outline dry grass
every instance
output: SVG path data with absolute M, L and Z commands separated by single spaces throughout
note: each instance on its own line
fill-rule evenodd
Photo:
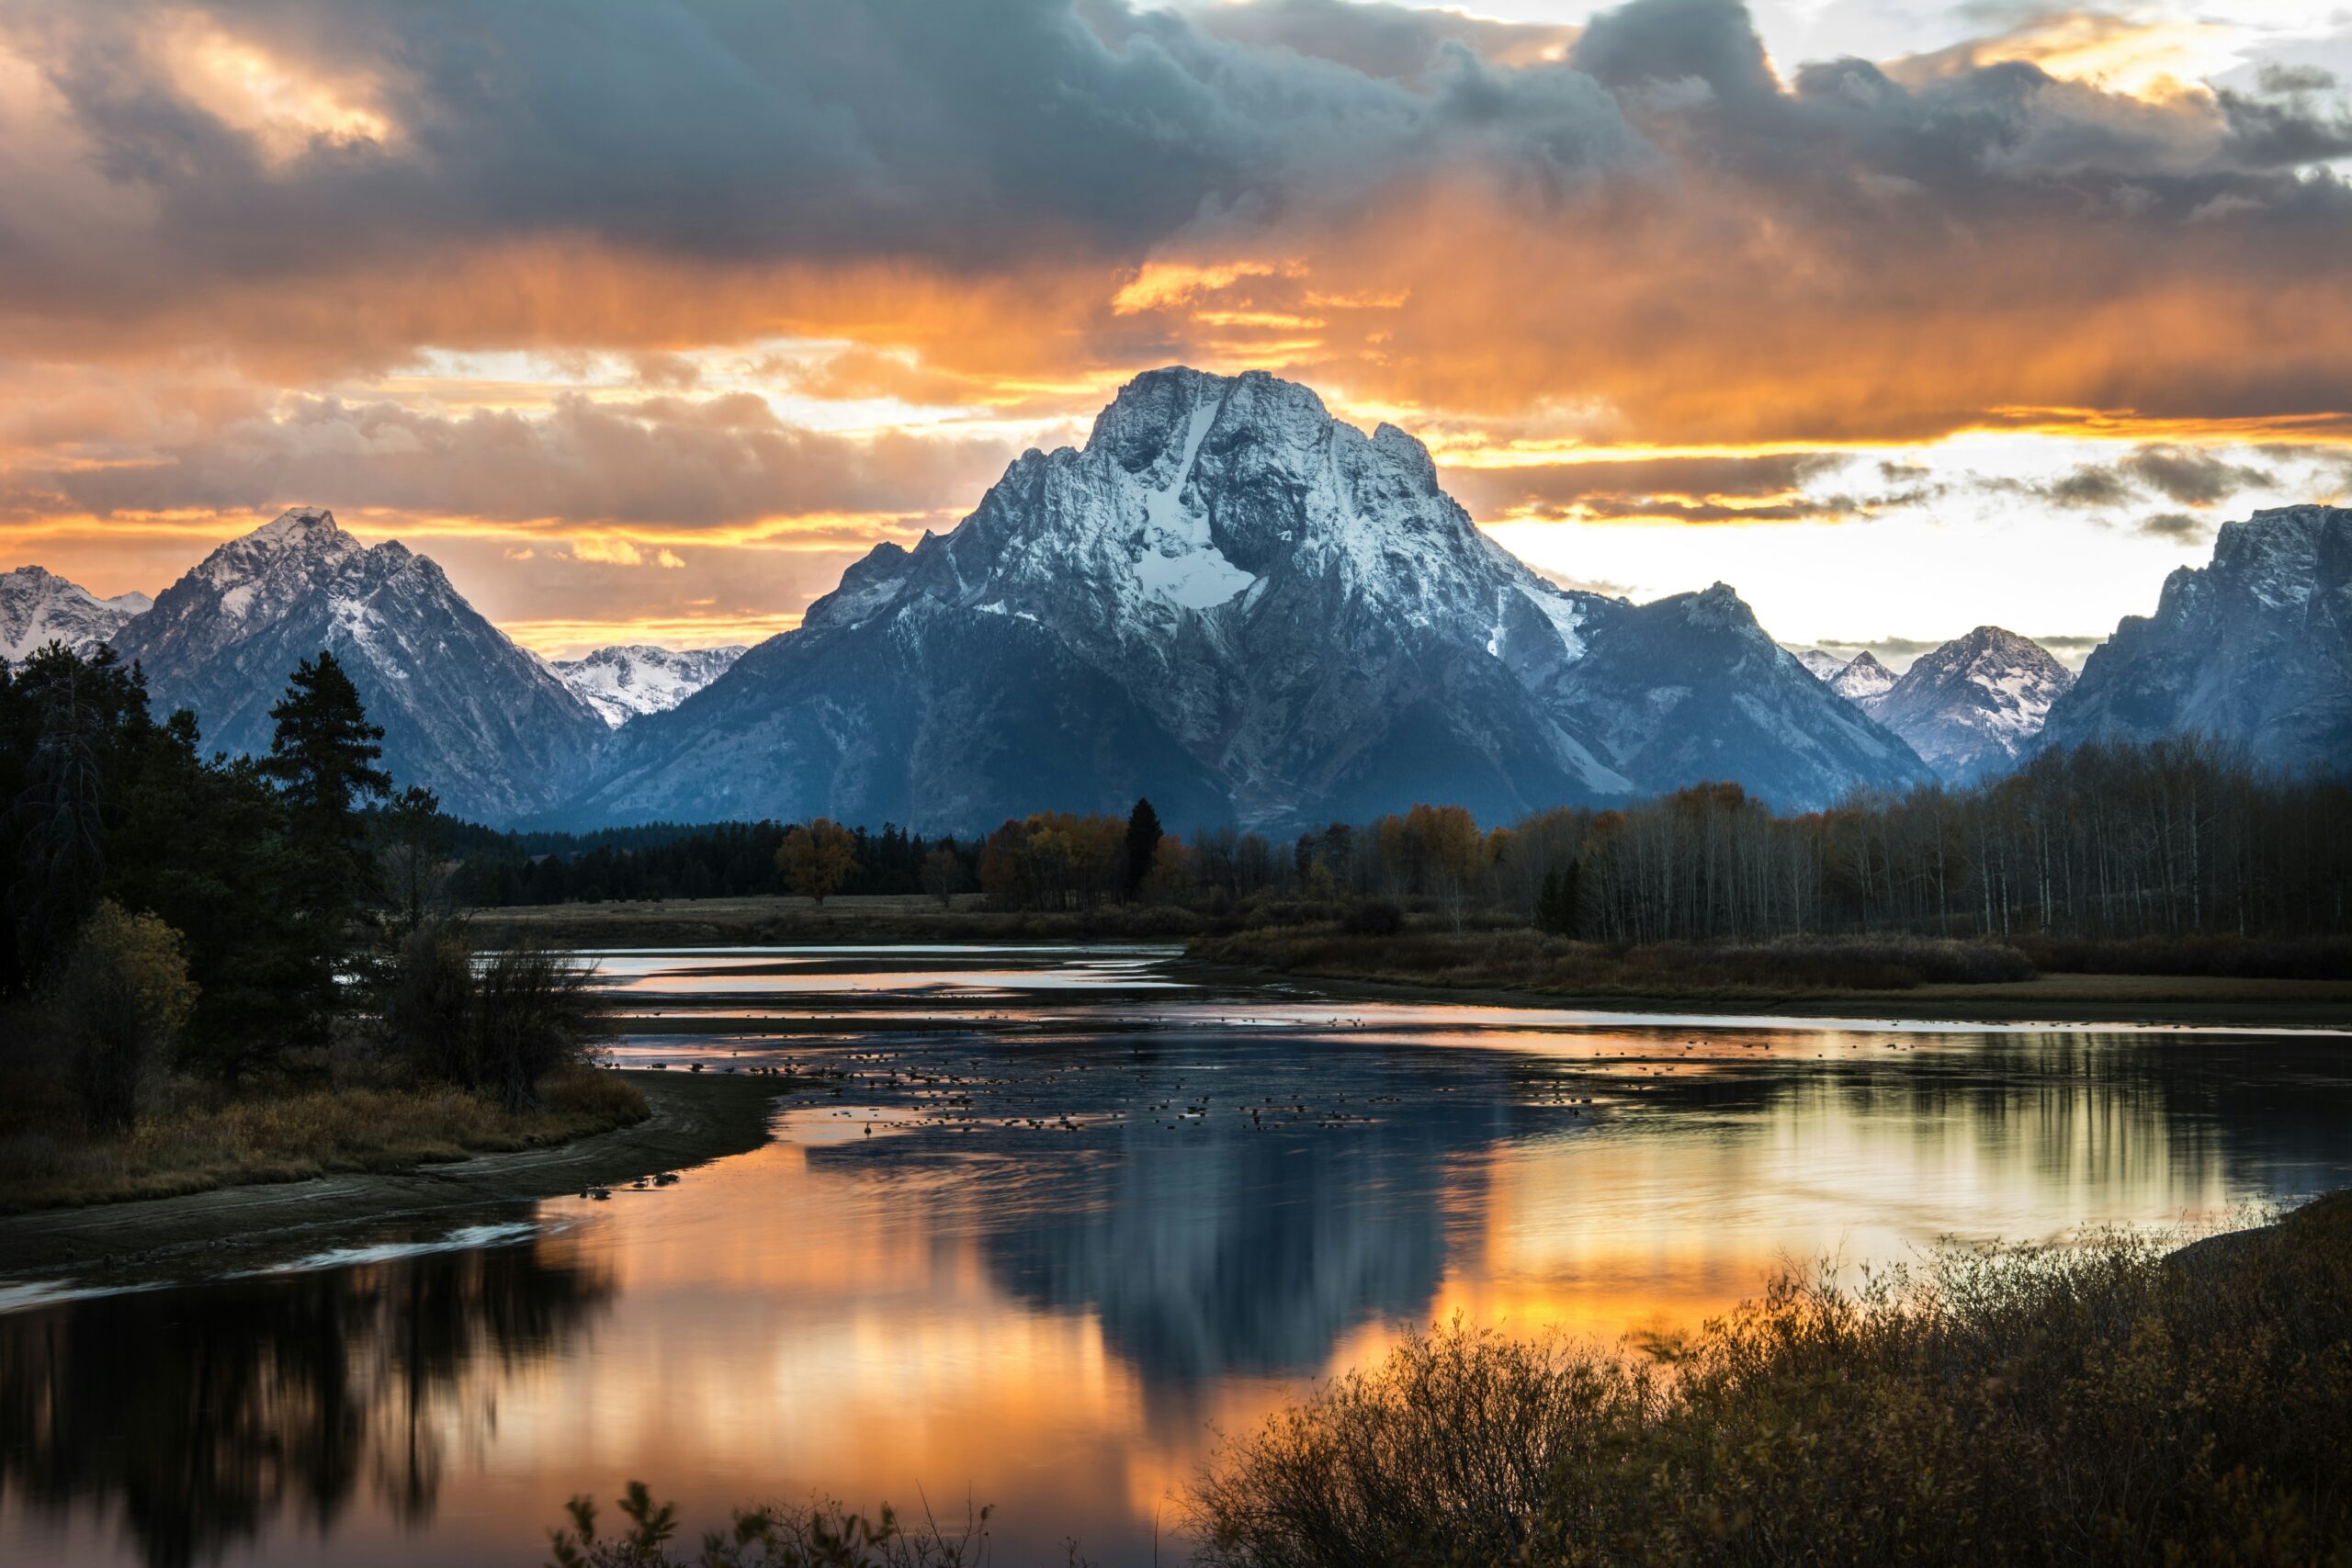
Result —
M 511 1115 L 486 1094 L 447 1088 L 352 1087 L 232 1094 L 177 1084 L 170 1106 L 141 1116 L 126 1136 L 92 1138 L 75 1134 L 70 1108 L 44 1106 L 37 1085 L 25 1084 L 9 1131 L 0 1137 L 0 1213 L 168 1196 L 236 1185 L 299 1180 L 334 1172 L 390 1171 L 480 1154 L 548 1145 L 644 1120 L 649 1111 L 639 1090 L 613 1074 L 588 1066 L 569 1066 L 548 1073 L 539 1083 L 540 1107 Z
M 2352 1194 L 2336 1194 L 2268 1230 L 2166 1258 L 2152 1241 L 2117 1237 L 2084 1248 L 1948 1254 L 1925 1271 L 1849 1292 L 1804 1275 L 1782 1277 L 1763 1298 L 1646 1359 L 1556 1340 L 1517 1341 L 1457 1326 L 1412 1338 L 1377 1368 L 1340 1380 L 1223 1448 L 1191 1494 L 1201 1561 L 1220 1568 L 1341 1568 L 1341 1564 L 1851 1563 L 2344 1562 L 2352 1560 Z

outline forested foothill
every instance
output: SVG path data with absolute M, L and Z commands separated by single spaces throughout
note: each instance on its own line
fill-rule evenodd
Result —
M 193 714 L 153 715 L 141 674 L 103 648 L 86 658 L 54 644 L 0 673 L 0 778 L 7 920 L 0 974 L 0 1207 L 17 1208 L 195 1190 L 225 1182 L 400 1166 L 473 1149 L 523 1146 L 643 1116 L 637 1092 L 590 1066 L 602 1012 L 583 969 L 559 954 L 523 947 L 475 956 L 449 897 L 449 827 L 428 791 L 400 785 L 379 766 L 380 736 L 335 658 L 324 651 L 289 673 L 266 756 L 207 755 Z

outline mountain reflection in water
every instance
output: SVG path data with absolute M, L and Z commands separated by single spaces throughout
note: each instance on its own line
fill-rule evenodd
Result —
M 779 1105 L 776 1142 L 658 1190 L 523 1206 L 529 1240 L 39 1304 L 0 1314 L 0 1561 L 533 1563 L 565 1496 L 640 1475 L 706 1519 L 735 1502 L 829 1492 L 851 1503 L 999 1504 L 999 1562 L 1059 1561 L 1052 1544 L 1073 1533 L 1097 1562 L 1148 1562 L 1170 1506 L 1221 1429 L 1241 1431 L 1311 1381 L 1364 1362 L 1403 1327 L 1448 1314 L 1614 1337 L 1723 1311 L 1782 1261 L 1833 1254 L 1854 1266 L 1910 1258 L 1939 1237 L 2052 1239 L 2095 1225 L 2176 1224 L 2352 1180 L 2352 1085 L 2342 1038 L 1568 1021 L 1490 1009 L 1324 1004 L 1190 991 L 1151 953 L 903 953 L 637 954 L 613 964 L 633 1009 L 696 1021 L 700 1032 L 631 1038 L 624 1056 L 714 1068 L 789 1060 L 848 1076 Z M 956 976 L 985 977 L 985 997 L 941 990 Z

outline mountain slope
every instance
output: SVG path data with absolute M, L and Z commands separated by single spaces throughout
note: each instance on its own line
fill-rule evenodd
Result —
M 324 509 L 297 509 L 215 551 L 165 592 L 114 640 L 119 653 L 143 663 L 159 712 L 184 705 L 195 709 L 208 744 L 233 751 L 266 752 L 273 728 L 267 716 L 298 662 L 328 649 L 345 665 L 373 720 L 385 728 L 385 763 L 400 784 L 422 784 L 438 792 L 447 811 L 487 821 L 506 821 L 544 809 L 578 783 L 607 729 L 605 724 L 555 675 L 472 610 L 435 563 L 391 541 L 369 549 L 341 529 Z
M 796 630 L 759 646 L 699 694 L 617 733 L 597 786 L 578 804 L 583 818 L 817 814 L 967 829 L 1047 804 L 1119 809 L 1145 791 L 1180 825 L 1234 819 L 1272 829 L 1397 809 L 1419 798 L 1460 803 L 1491 821 L 1564 801 L 1612 801 L 1706 777 L 1736 777 L 1788 804 L 1821 804 L 1860 783 L 1909 784 L 1928 774 L 1901 741 L 1834 697 L 1767 637 L 1727 588 L 1644 606 L 1557 588 L 1489 541 L 1442 490 L 1422 445 L 1385 423 L 1369 436 L 1331 418 L 1312 390 L 1258 373 L 1226 378 L 1178 367 L 1139 376 L 1102 412 L 1084 448 L 1023 454 L 958 528 L 906 550 L 886 544 L 852 567 Z
M 2275 768 L 2352 770 L 2352 508 L 2305 505 L 2265 510 L 2220 528 L 2210 564 L 2170 573 L 2154 615 L 2125 617 L 2111 638 L 2092 652 L 2073 689 L 2052 705 L 2040 743 L 2055 749 L 2110 736 L 2136 739 L 2194 729 L 2245 747 L 2257 761 Z
M 0 660 L 18 661 L 54 640 L 85 656 L 116 635 L 124 625 L 151 607 L 153 601 L 144 593 L 129 593 L 103 600 L 82 587 L 39 566 L 28 565 L 0 575 Z
M 551 665 L 568 686 L 614 728 L 648 713 L 667 711 L 724 672 L 747 649 L 741 644 L 704 649 L 678 650 L 646 645 L 616 645 L 596 649 L 576 660 L 552 661 Z
M 1849 661 L 1818 649 L 1791 649 L 1807 671 L 1820 680 L 1828 681 L 1844 670 Z
M 1884 692 L 1863 704 L 1871 716 L 1901 736 L 1946 780 L 1961 784 L 2011 766 L 2027 751 L 2042 727 L 2052 703 L 2073 685 L 2076 677 L 2040 645 L 2000 627 L 1982 626 L 1922 656 Z

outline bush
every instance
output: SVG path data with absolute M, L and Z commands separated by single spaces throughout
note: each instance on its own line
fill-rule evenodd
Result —
M 1759 1299 L 1644 1362 L 1547 1340 L 1520 1343 L 1455 1325 L 1409 1339 L 1379 1368 L 1336 1382 L 1218 1452 L 1190 1496 L 1204 1562 L 1239 1568 L 1470 1562 L 1870 1563 L 2342 1561 L 2352 1546 L 2352 1193 L 2300 1210 L 2273 1230 L 2209 1242 L 2166 1258 L 2152 1241 L 2117 1237 L 2084 1248 L 1945 1253 L 1917 1276 L 1904 1271 L 1847 1292 L 1820 1275 L 1785 1274 Z
M 1383 899 L 1367 899 L 1351 905 L 1340 920 L 1341 929 L 1352 935 L 1381 936 L 1395 935 L 1402 930 L 1405 922 L 1404 911 L 1394 902 Z
M 594 987 L 594 968 L 561 953 L 528 944 L 500 947 L 477 959 L 454 927 L 420 928 L 404 941 L 383 988 L 382 1028 L 389 1051 L 418 1077 L 493 1091 L 513 1112 L 537 1104 L 536 1086 L 553 1070 L 584 1062 L 606 1035 L 605 998 Z
M 152 914 L 130 914 L 111 900 L 101 900 L 85 924 L 60 983 L 57 1006 L 69 1053 L 70 1075 L 85 1121 L 94 1130 L 119 1131 L 131 1126 L 153 1069 L 175 1046 L 198 998 L 179 933 Z
M 2231 934 L 2098 939 L 2026 936 L 2014 941 L 2041 972 L 2093 973 L 2316 980 L 2352 979 L 2352 936 L 2250 938 Z
M 483 1080 L 514 1111 L 534 1103 L 534 1087 L 549 1070 L 586 1061 L 594 1048 L 607 1037 L 605 999 L 594 987 L 594 968 L 565 954 L 533 946 L 497 949 L 481 966 L 477 981 L 475 1052 Z

